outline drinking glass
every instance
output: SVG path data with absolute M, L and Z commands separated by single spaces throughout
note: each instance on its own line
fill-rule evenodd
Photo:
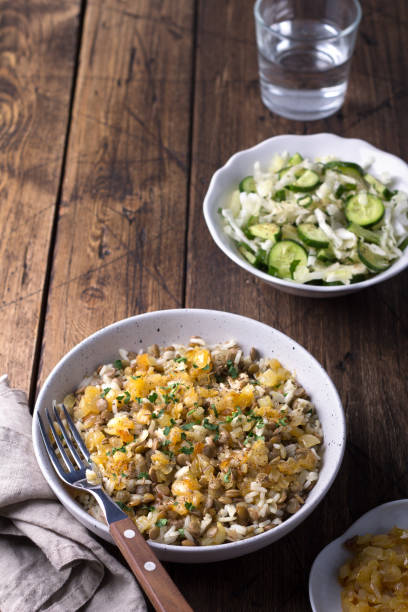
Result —
M 350 65 L 362 12 L 358 0 L 256 0 L 254 7 L 260 83 L 262 101 L 272 112 L 287 118 L 299 120 L 316 120 L 333 114 L 342 106 L 347 88 Z

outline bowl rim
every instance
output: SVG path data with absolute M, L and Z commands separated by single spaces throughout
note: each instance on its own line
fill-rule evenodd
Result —
M 384 156 L 404 168 L 407 175 L 406 179 L 408 185 L 408 164 L 403 160 L 395 155 L 382 150 L 361 139 L 343 137 L 332 133 L 323 132 L 309 135 L 281 134 L 264 140 L 251 147 L 236 152 L 213 174 L 203 202 L 203 213 L 209 231 L 216 244 L 229 258 L 242 268 L 258 277 L 269 284 L 288 289 L 296 290 L 299 294 L 303 292 L 311 296 L 331 296 L 345 294 L 369 287 L 391 278 L 398 274 L 408 267 L 408 250 L 404 251 L 401 257 L 385 270 L 366 280 L 347 285 L 333 286 L 307 285 L 276 277 L 259 270 L 247 262 L 237 254 L 231 244 L 227 246 L 221 239 L 222 231 L 218 226 L 214 217 L 216 208 L 212 203 L 212 196 L 220 176 L 232 168 L 239 159 L 260 150 L 265 149 L 273 143 L 290 138 L 306 141 L 311 141 L 325 138 L 353 144 L 359 147 L 365 147 L 370 154 Z
M 176 317 L 193 315 L 230 317 L 239 321 L 249 321 L 272 332 L 296 348 L 298 352 L 313 364 L 324 378 L 336 401 L 336 409 L 337 427 L 341 441 L 336 461 L 332 468 L 326 483 L 317 498 L 308 503 L 309 496 L 300 510 L 272 530 L 237 541 L 218 545 L 190 547 L 184 548 L 177 545 L 159 543 L 149 540 L 149 544 L 156 550 L 178 552 L 182 549 L 185 557 L 190 561 L 206 552 L 207 554 L 248 548 L 253 543 L 270 538 L 272 543 L 287 534 L 311 514 L 314 509 L 319 505 L 331 487 L 340 469 L 344 457 L 346 442 L 346 419 L 341 399 L 336 387 L 327 372 L 316 358 L 305 348 L 296 341 L 279 330 L 269 325 L 246 316 L 219 310 L 196 308 L 176 308 L 149 312 L 131 316 L 112 323 L 98 330 L 85 338 L 67 352 L 53 368 L 43 383 L 35 403 L 32 422 L 32 432 L 34 451 L 41 470 L 49 485 L 65 507 L 77 518 L 77 513 L 81 516 L 87 528 L 91 525 L 109 536 L 109 526 L 90 515 L 69 493 L 69 488 L 64 485 L 57 475 L 45 452 L 36 416 L 42 405 L 49 385 L 69 361 L 85 346 L 110 331 L 114 331 L 117 327 L 146 319 L 168 316 Z M 243 552 L 229 556 L 239 556 L 247 553 Z M 278 538 L 270 536 L 277 533 L 281 534 Z

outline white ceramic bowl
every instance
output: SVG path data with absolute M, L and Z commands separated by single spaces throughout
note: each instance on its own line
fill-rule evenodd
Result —
M 187 343 L 192 335 L 201 335 L 209 344 L 234 339 L 240 343 L 246 354 L 253 345 L 263 355 L 279 359 L 285 367 L 295 372 L 298 379 L 308 392 L 316 406 L 324 433 L 324 456 L 318 481 L 308 497 L 304 506 L 294 515 L 271 531 L 237 542 L 207 547 L 185 547 L 151 543 L 157 555 L 164 560 L 180 562 L 204 562 L 224 560 L 252 552 L 277 540 L 289 532 L 306 518 L 324 497 L 333 482 L 342 461 L 345 445 L 345 419 L 340 399 L 332 382 L 320 364 L 303 348 L 284 334 L 262 323 L 234 314 L 217 311 L 194 309 L 178 309 L 148 313 L 132 317 L 113 324 L 97 332 L 83 341 L 70 351 L 56 366 L 46 380 L 37 399 L 33 420 L 33 432 L 34 450 L 42 472 L 57 496 L 68 510 L 89 529 L 107 540 L 111 541 L 107 526 L 93 518 L 74 501 L 69 492 L 61 483 L 49 461 L 41 439 L 36 413 L 42 414 L 47 406 L 51 406 L 53 400 L 61 401 L 64 396 L 76 388 L 84 376 L 91 374 L 99 364 L 110 362 L 115 359 L 119 348 L 137 351 L 154 343 L 164 346 L 173 343 Z
M 309 582 L 309 594 L 313 612 L 342 612 L 341 599 L 341 587 L 337 578 L 340 567 L 352 556 L 343 545 L 349 539 L 356 535 L 375 534 L 383 534 L 388 532 L 395 526 L 404 529 L 408 529 L 408 498 L 384 504 L 371 510 L 358 519 L 343 535 L 332 542 L 323 549 L 316 558 L 311 570 Z
M 408 166 L 399 158 L 384 152 L 361 140 L 343 138 L 333 134 L 322 133 L 313 135 L 283 135 L 274 137 L 264 141 L 249 149 L 237 153 L 230 158 L 227 163 L 214 174 L 204 200 L 204 216 L 209 230 L 218 247 L 232 260 L 247 271 L 276 288 L 292 294 L 310 297 L 330 297 L 348 294 L 384 281 L 399 273 L 408 266 L 408 248 L 404 252 L 403 256 L 388 269 L 368 280 L 346 286 L 323 286 L 303 285 L 287 280 L 280 279 L 258 270 L 242 257 L 231 240 L 223 231 L 221 218 L 217 211 L 221 207 L 225 207 L 228 203 L 232 193 L 242 178 L 253 173 L 253 166 L 256 161 L 260 162 L 262 167 L 266 167 L 274 154 L 286 151 L 292 154 L 298 152 L 303 156 L 311 159 L 325 155 L 335 155 L 346 161 L 352 161 L 364 166 L 368 159 L 373 160 L 370 170 L 377 177 L 386 171 L 394 180 L 393 187 L 408 192 Z

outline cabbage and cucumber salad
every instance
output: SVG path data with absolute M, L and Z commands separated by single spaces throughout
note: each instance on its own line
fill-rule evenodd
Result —
M 358 282 L 385 270 L 397 259 L 408 244 L 408 197 L 406 193 L 392 189 L 386 176 L 377 178 L 355 163 L 328 157 L 312 160 L 304 159 L 298 152 L 291 156 L 287 153 L 274 156 L 268 169 L 263 172 L 259 162 L 254 163 L 253 175 L 243 178 L 233 193 L 228 207 L 218 209 L 224 220 L 224 230 L 232 238 L 241 254 L 250 264 L 274 276 L 300 283 L 331 285 Z

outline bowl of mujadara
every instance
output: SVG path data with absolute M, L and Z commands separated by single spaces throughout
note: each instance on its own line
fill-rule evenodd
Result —
M 86 475 L 91 484 L 100 484 L 135 524 L 161 559 L 179 562 L 210 562 L 236 557 L 269 545 L 288 533 L 308 516 L 327 493 L 340 467 L 345 448 L 345 422 L 341 401 L 329 376 L 313 356 L 288 336 L 260 322 L 234 314 L 210 310 L 184 309 L 154 312 L 135 316 L 113 324 L 88 337 L 68 353 L 51 372 L 39 394 L 34 411 L 41 413 L 54 402 L 67 408 L 91 455 L 92 464 Z M 58 479 L 44 451 L 36 418 L 33 418 L 33 437 L 36 456 L 43 473 L 56 495 L 73 516 L 99 536 L 110 540 L 109 531 L 99 507 L 90 495 L 67 490 Z

